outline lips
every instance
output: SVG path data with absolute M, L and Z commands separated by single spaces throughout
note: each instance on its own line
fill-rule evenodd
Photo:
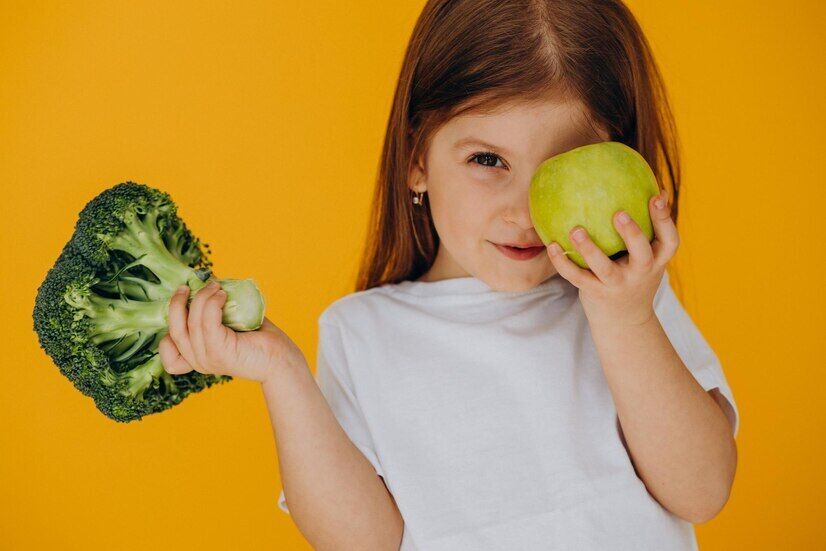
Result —
M 524 243 L 526 244 L 518 243 L 497 243 L 497 244 L 510 247 L 523 249 L 536 247 L 540 247 L 545 246 L 541 243 Z
M 542 253 L 545 248 L 544 245 L 522 248 L 506 245 L 501 245 L 496 243 L 492 243 L 500 252 L 510 259 L 519 260 L 527 260 L 535 257 Z

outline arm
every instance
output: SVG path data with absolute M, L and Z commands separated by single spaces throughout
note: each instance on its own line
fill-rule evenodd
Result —
M 399 549 L 404 524 L 392 498 L 371 464 L 351 442 L 332 412 L 308 368 L 302 352 L 288 336 L 266 317 L 257 331 L 235 332 L 222 324 L 222 310 L 228 296 L 214 283 L 199 290 L 188 307 L 189 288 L 183 285 L 170 300 L 168 313 L 169 333 L 158 345 L 165 371 L 174 374 L 183 374 L 191 371 L 240 377 L 261 382 L 271 418 L 285 493 L 289 492 L 291 514 L 302 533 L 316 549 Z
M 399 549 L 403 528 L 402 518 L 391 495 L 371 464 L 352 443 L 334 416 L 313 377 L 301 353 L 272 367 L 271 373 L 262 383 L 276 444 L 282 483 L 292 517 L 302 533 L 315 549 L 323 550 L 334 549 Z
M 656 316 L 641 325 L 622 325 L 603 323 L 591 323 L 591 330 L 635 468 L 651 494 L 668 510 L 690 522 L 701 523 L 713 518 L 723 507 L 728 500 L 736 468 L 737 450 L 728 418 L 714 398 L 701 387 L 675 351 Z
M 728 499 L 737 463 L 737 450 L 728 418 L 714 397 L 705 392 L 676 352 L 655 313 L 653 303 L 667 265 L 681 241 L 670 213 L 666 190 L 648 200 L 654 237 L 651 241 L 632 217 L 618 211 L 614 215 L 613 224 L 625 243 L 628 254 L 614 262 L 590 238 L 585 228 L 573 228 L 570 241 L 587 263 L 588 269 L 578 267 L 556 242 L 548 246 L 549 257 L 559 273 L 579 288 L 579 294 L 614 402 L 632 461 L 650 493 L 667 509 L 690 522 L 703 522 L 718 514 Z

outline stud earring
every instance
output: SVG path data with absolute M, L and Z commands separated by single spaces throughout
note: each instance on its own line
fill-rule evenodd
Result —
M 413 204 L 422 206 L 423 202 L 423 193 L 425 192 L 419 192 L 415 195 L 414 195 L 412 200 Z

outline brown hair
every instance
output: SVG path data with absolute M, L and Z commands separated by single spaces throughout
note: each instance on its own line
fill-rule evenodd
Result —
M 662 187 L 667 188 L 672 204 L 672 218 L 676 224 L 680 182 L 680 168 L 675 125 L 663 82 L 646 38 L 630 10 L 619 0 L 429 0 L 418 18 L 405 53 L 386 130 L 365 247 L 356 283 L 356 291 L 405 280 L 414 280 L 427 271 L 435 259 L 439 240 L 429 212 L 427 193 L 422 206 L 412 204 L 412 191 L 406 186 L 412 164 L 425 154 L 431 136 L 445 122 L 462 112 L 489 109 L 511 99 L 529 100 L 555 94 L 581 100 L 590 123 L 599 122 L 610 132 L 610 140 L 621 142 L 637 150 L 648 162 Z

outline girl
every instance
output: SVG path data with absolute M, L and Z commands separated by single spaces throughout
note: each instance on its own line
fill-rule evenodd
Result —
M 318 359 L 315 379 L 298 347 L 269 320 L 255 333 L 235 333 L 220 324 L 225 295 L 212 285 L 197 294 L 187 312 L 185 292 L 170 301 L 170 331 L 159 352 L 168 372 L 220 373 L 260 380 L 272 419 L 284 492 L 278 502 L 316 549 L 489 550 L 515 549 L 638 550 L 696 550 L 693 524 L 713 518 L 727 502 L 735 471 L 739 415 L 720 363 L 674 294 L 665 268 L 678 246 L 676 223 L 680 175 L 672 117 L 650 49 L 635 19 L 620 0 L 430 0 L 423 9 L 407 49 L 388 124 L 370 229 L 370 239 L 355 292 L 334 302 L 320 315 Z M 634 221 L 617 212 L 613 221 L 629 252 L 618 258 L 607 258 L 584 233 L 575 246 L 591 267 L 581 270 L 553 244 L 543 247 L 529 216 L 528 193 L 532 173 L 544 159 L 579 146 L 606 140 L 620 141 L 638 150 L 653 168 L 664 191 L 649 204 L 656 237 L 650 244 Z

